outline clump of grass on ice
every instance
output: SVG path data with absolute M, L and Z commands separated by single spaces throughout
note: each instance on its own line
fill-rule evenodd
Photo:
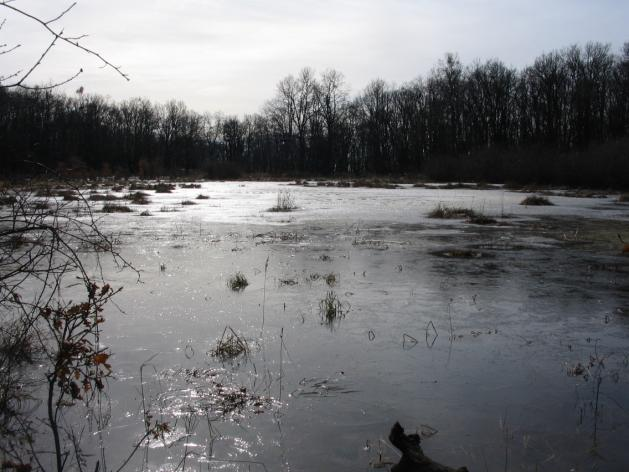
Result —
M 162 206 L 159 211 L 163 213 L 177 212 L 179 210 L 175 207 L 171 206 Z
M 123 205 L 115 204 L 107 204 L 103 205 L 102 211 L 106 213 L 125 213 L 132 212 L 132 209 L 127 206 Z
M 553 204 L 549 199 L 543 196 L 537 195 L 530 195 L 523 199 L 520 203 L 520 205 L 531 206 L 552 206 Z
M 245 275 L 240 271 L 238 271 L 227 280 L 227 285 L 231 290 L 236 291 L 241 291 L 245 289 L 249 284 L 249 283 Z
M 247 342 L 243 337 L 238 335 L 231 327 L 226 326 L 221 337 L 218 341 L 215 348 L 210 351 L 211 355 L 224 361 L 233 359 L 241 355 L 247 355 L 249 352 L 249 346 Z
M 88 200 L 93 201 L 114 201 L 119 199 L 118 197 L 112 194 L 104 194 L 94 193 L 89 196 Z
M 465 218 L 468 223 L 482 225 L 495 224 L 496 220 L 488 216 L 481 212 L 476 211 L 470 208 L 454 207 L 449 206 L 439 203 L 428 215 L 429 218 L 448 219 L 456 219 Z
M 327 293 L 325 298 L 321 300 L 319 306 L 320 310 L 320 314 L 324 323 L 329 325 L 340 319 L 344 318 L 349 308 L 341 302 L 334 291 L 330 290 Z
M 488 216 L 482 213 L 476 213 L 472 216 L 467 218 L 467 222 L 473 224 L 481 225 L 485 225 L 496 224 L 497 222 L 495 219 Z
M 124 198 L 129 200 L 134 204 L 142 205 L 146 205 L 150 203 L 150 202 L 149 198 L 148 200 L 149 194 L 146 193 L 141 191 L 137 191 L 128 194 Z
M 430 218 L 447 219 L 467 218 L 471 218 L 477 215 L 475 211 L 471 209 L 460 207 L 452 207 L 439 203 L 434 209 L 429 212 L 427 216 Z
M 336 274 L 332 273 L 325 274 L 323 277 L 326 283 L 329 287 L 332 287 L 336 285 L 337 279 Z
M 294 198 L 291 192 L 287 190 L 279 190 L 277 197 L 277 201 L 276 205 L 270 208 L 269 211 L 276 212 L 288 212 L 293 210 L 297 208 L 295 203 Z

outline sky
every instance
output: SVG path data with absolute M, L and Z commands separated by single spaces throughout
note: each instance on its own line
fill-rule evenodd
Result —
M 259 112 L 266 101 L 274 95 L 277 83 L 289 74 L 297 75 L 304 66 L 312 67 L 318 74 L 330 68 L 343 72 L 350 93 L 357 94 L 372 80 L 378 78 L 397 85 L 425 76 L 447 52 L 458 53 L 463 63 L 498 58 L 510 66 L 519 68 L 531 64 L 540 54 L 575 44 L 583 45 L 589 41 L 608 42 L 616 53 L 629 38 L 629 0 L 261 0 L 79 0 L 76 6 L 52 25 L 70 35 L 89 34 L 80 43 L 101 54 L 130 76 L 129 82 L 95 59 L 66 45 L 57 44 L 31 77 L 32 85 L 62 81 L 83 67 L 84 73 L 61 90 L 72 94 L 81 86 L 86 93 L 103 95 L 117 101 L 134 97 L 145 97 L 155 102 L 179 99 L 193 110 L 239 115 Z M 49 44 L 50 38 L 41 26 L 2 7 L 0 1 L 0 19 L 7 19 L 0 33 L 0 44 L 22 45 L 12 53 L 0 55 L 0 74 L 5 76 L 20 69 L 28 70 Z M 10 4 L 45 20 L 55 17 L 72 3 L 58 0 L 15 0 Z

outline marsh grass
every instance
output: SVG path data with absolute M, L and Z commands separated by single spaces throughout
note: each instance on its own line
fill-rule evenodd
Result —
M 467 222 L 471 224 L 483 225 L 487 225 L 496 224 L 497 220 L 481 213 L 476 213 L 472 216 L 467 218 Z
M 171 206 L 163 206 L 160 208 L 160 212 L 165 213 L 177 212 L 179 210 L 175 207 Z
M 327 291 L 327 293 L 325 298 L 321 300 L 319 305 L 320 313 L 323 323 L 327 325 L 332 325 L 337 321 L 345 317 L 349 307 L 348 305 L 341 302 L 336 294 L 333 290 Z
M 214 357 L 218 358 L 222 361 L 230 360 L 242 355 L 248 355 L 250 351 L 249 346 L 245 338 L 237 334 L 230 326 L 226 326 L 221 337 L 218 341 L 214 349 L 209 352 Z
M 129 191 L 146 190 L 151 190 L 157 193 L 170 193 L 176 189 L 175 185 L 171 183 L 159 182 L 155 184 L 151 184 L 143 182 L 133 182 L 129 187 Z
M 149 204 L 150 200 L 148 199 L 149 195 L 149 194 L 139 191 L 135 191 L 137 192 L 130 193 L 123 198 L 130 200 L 132 204 L 144 205 Z
M 79 201 L 79 197 L 74 191 L 68 190 L 64 190 L 59 192 L 59 196 L 61 196 L 64 202 L 65 201 Z
M 0 205 L 12 205 L 16 203 L 17 203 L 17 198 L 14 196 L 0 196 Z
M 529 195 L 523 199 L 520 203 L 520 205 L 531 206 L 550 206 L 554 205 L 548 198 L 540 195 Z
M 94 193 L 96 194 L 91 194 L 88 199 L 88 200 L 93 201 L 115 201 L 120 199 L 116 196 L 112 194 L 100 194 Z
M 183 183 L 179 185 L 181 187 L 179 188 L 188 189 L 199 189 L 203 186 L 201 184 L 191 183 Z
M 356 238 L 352 243 L 353 246 L 379 250 L 389 250 L 389 245 L 385 241 L 381 240 L 364 239 L 360 239 Z
M 159 183 L 155 185 L 154 185 L 152 189 L 153 190 L 157 193 L 172 193 L 175 189 L 176 188 L 174 184 L 166 183 Z
M 44 201 L 45 202 L 35 202 L 29 207 L 36 211 L 39 210 L 47 210 L 51 208 L 50 204 L 49 203 Z
M 196 205 L 197 203 L 190 200 L 185 200 L 181 202 L 182 207 L 183 206 Z
M 486 257 L 488 257 L 488 255 L 480 251 L 464 248 L 454 248 L 452 249 L 442 250 L 433 252 L 434 255 L 441 257 L 449 258 L 466 259 L 476 259 Z
M 465 218 L 467 223 L 481 225 L 486 225 L 495 224 L 498 222 L 493 218 L 489 217 L 482 212 L 476 211 L 470 208 L 454 207 L 449 206 L 439 203 L 434 209 L 429 212 L 428 217 L 438 219 L 460 219 Z
M 276 205 L 270 208 L 269 211 L 274 212 L 289 212 L 297 208 L 294 198 L 291 192 L 287 190 L 280 190 L 277 195 L 277 200 Z
M 196 199 L 199 200 L 206 200 L 210 198 L 209 196 L 202 194 L 198 194 L 200 195 L 197 195 Z
M 233 291 L 241 291 L 245 289 L 249 284 L 249 283 L 245 275 L 240 271 L 238 271 L 227 280 L 227 286 Z
M 105 204 L 104 206 L 103 204 L 102 212 L 107 213 L 127 213 L 132 212 L 132 209 L 127 206 L 118 204 Z
M 474 210 L 466 208 L 460 207 L 452 207 L 439 203 L 434 209 L 429 212 L 427 216 L 430 218 L 443 219 L 451 219 L 468 218 L 472 218 L 478 215 Z
M 297 279 L 298 278 L 283 278 L 278 280 L 278 284 L 280 287 L 285 286 L 293 286 L 298 284 L 299 283 Z
M 323 276 L 323 277 L 326 283 L 329 287 L 333 287 L 336 285 L 337 281 L 337 279 L 336 274 L 332 273 L 329 273 Z

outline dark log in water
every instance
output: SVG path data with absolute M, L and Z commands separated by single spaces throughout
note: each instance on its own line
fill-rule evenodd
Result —
M 404 430 L 397 421 L 391 431 L 389 437 L 390 442 L 401 451 L 403 455 L 398 464 L 392 468 L 392 472 L 468 472 L 468 468 L 464 467 L 456 469 L 442 465 L 432 460 L 425 455 L 420 445 L 421 440 L 418 434 L 405 434 Z

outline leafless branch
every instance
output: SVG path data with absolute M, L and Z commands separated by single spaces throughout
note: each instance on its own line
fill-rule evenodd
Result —
M 21 44 L 18 44 L 6 50 L 0 51 L 0 55 L 3 55 L 11 52 L 15 50 L 20 47 L 21 47 Z M 7 47 L 7 44 L 2 44 L 1 46 L 0 44 L 0 48 L 4 48 Z
M 52 19 L 45 22 L 43 24 L 47 25 L 56 21 L 60 19 L 64 16 L 72 9 L 76 6 L 77 2 L 74 2 L 67 8 L 63 11 L 56 17 Z
M 28 89 L 51 89 L 67 83 L 73 80 L 84 71 L 81 68 L 78 72 L 67 79 L 48 86 L 40 87 L 33 87 L 24 85 L 24 81 L 28 78 L 35 69 L 40 66 L 43 60 L 58 40 L 67 44 L 97 58 L 103 63 L 103 67 L 112 69 L 126 80 L 130 80 L 129 76 L 123 72 L 120 66 L 115 65 L 99 53 L 79 43 L 79 41 L 88 36 L 85 34 L 74 36 L 65 35 L 63 30 L 57 31 L 50 26 L 53 23 L 65 16 L 76 5 L 76 1 L 55 17 L 49 20 L 45 21 L 26 11 L 11 5 L 13 0 L 1 0 L 0 6 L 8 9 L 41 25 L 53 38 L 51 42 L 31 68 L 22 76 L 21 71 L 6 77 L 0 78 L 0 87 L 5 88 L 13 88 L 18 87 Z M 10 78 L 19 77 L 17 81 L 7 84 L 1 84 Z M 4 54 L 16 49 L 19 45 L 0 53 Z M 0 24 L 0 28 L 4 25 L 5 19 Z

